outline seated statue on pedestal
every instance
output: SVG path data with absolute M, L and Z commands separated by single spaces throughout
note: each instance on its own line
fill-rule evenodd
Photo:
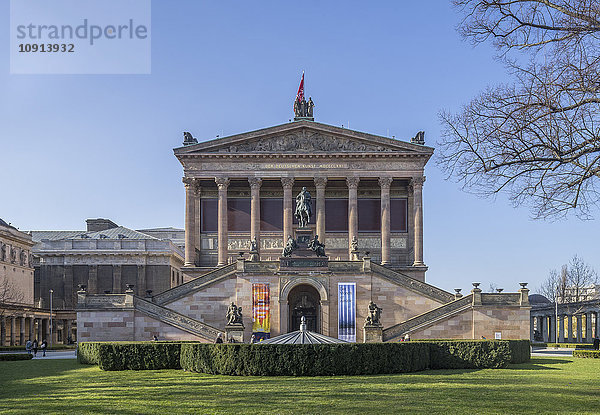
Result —
M 293 251 L 298 248 L 296 241 L 291 237 L 293 236 L 289 235 L 288 236 L 287 242 L 283 250 L 282 256 L 286 257 L 290 257 L 291 256 Z
M 322 257 L 326 256 L 325 251 L 325 245 L 319 242 L 318 237 L 318 235 L 315 235 L 313 239 L 308 243 L 308 248 L 312 249 L 316 254 L 318 256 Z
M 371 300 L 368 306 L 368 314 L 365 320 L 365 324 L 367 325 L 374 326 L 380 326 L 381 324 L 380 320 L 382 308 L 379 307 L 372 301 Z
M 243 324 L 242 311 L 242 307 L 238 307 L 232 302 L 228 308 L 226 318 L 227 316 L 227 325 L 234 325 Z

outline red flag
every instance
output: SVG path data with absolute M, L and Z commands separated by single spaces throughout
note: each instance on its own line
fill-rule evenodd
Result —
M 304 97 L 304 72 L 303 72 L 300 84 L 298 90 L 296 100 L 302 101 Z

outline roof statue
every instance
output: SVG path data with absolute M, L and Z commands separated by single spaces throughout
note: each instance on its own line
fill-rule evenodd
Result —
M 196 144 L 198 143 L 197 139 L 193 137 L 191 133 L 189 132 L 185 132 L 183 133 L 184 137 L 184 140 L 183 145 L 186 146 Z
M 303 73 L 293 108 L 294 109 L 295 121 L 302 120 L 307 120 L 314 121 L 313 111 L 314 103 L 310 96 L 307 102 L 304 96 L 304 73 Z

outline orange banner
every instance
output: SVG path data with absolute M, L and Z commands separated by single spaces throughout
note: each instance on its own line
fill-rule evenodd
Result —
M 270 295 L 269 284 L 258 283 L 252 285 L 253 311 L 253 323 L 252 332 L 257 333 L 270 333 Z

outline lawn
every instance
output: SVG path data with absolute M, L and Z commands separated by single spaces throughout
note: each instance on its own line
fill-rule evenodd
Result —
M 233 377 L 196 374 L 176 370 L 105 372 L 94 366 L 79 365 L 75 360 L 38 360 L 0 363 L 0 414 L 23 413 L 41 414 L 60 413 L 114 413 L 127 414 L 150 413 L 170 414 L 181 413 L 375 413 L 380 414 L 393 412 L 434 414 L 529 413 L 600 413 L 600 359 L 534 358 L 527 364 L 513 365 L 506 369 L 428 371 L 410 374 L 394 375 L 303 378 L 281 377 Z

